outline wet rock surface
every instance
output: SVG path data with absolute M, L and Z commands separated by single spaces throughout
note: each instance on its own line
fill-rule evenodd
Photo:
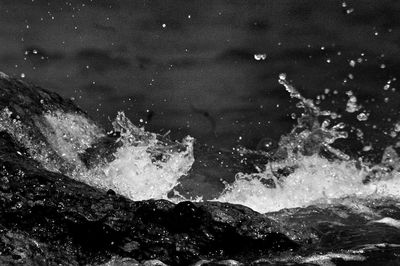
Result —
M 284 234 L 279 224 L 263 215 L 243 206 L 214 202 L 195 203 L 185 202 L 174 204 L 165 200 L 151 200 L 134 202 L 111 191 L 99 190 L 61 174 L 44 169 L 41 164 L 33 159 L 19 140 L 3 129 L 0 134 L 0 265 L 136 265 L 140 262 L 144 265 L 184 265 L 189 265 L 202 259 L 251 261 L 275 251 L 296 249 L 299 245 Z M 41 136 L 35 129 L 35 118 L 48 110 L 60 110 L 85 114 L 71 102 L 64 100 L 57 95 L 14 79 L 2 78 L 0 82 L 0 108 L 9 108 L 18 119 L 26 125 L 31 125 L 34 136 Z
M 51 161 L 52 166 L 47 165 L 47 169 L 64 172 L 66 169 L 71 167 L 65 158 L 58 152 L 49 145 L 49 141 L 43 133 L 54 134 L 54 131 L 49 124 L 49 121 L 45 119 L 44 115 L 54 112 L 67 113 L 75 114 L 87 118 L 86 113 L 79 108 L 70 100 L 64 99 L 58 94 L 14 78 L 10 78 L 3 72 L 0 76 L 0 130 L 9 132 L 18 143 L 27 148 L 27 146 L 37 146 L 29 151 L 31 157 L 40 156 L 39 154 L 45 152 L 47 157 L 45 160 Z M 97 126 L 95 122 L 88 119 L 91 124 L 99 130 L 99 133 L 103 134 L 102 129 Z M 23 133 L 23 137 L 17 135 Z
M 63 98 L 59 95 L 55 93 L 18 79 L 11 78 L 3 73 L 0 78 L 0 107 L 3 108 L 7 107 L 16 115 L 17 115 L 26 123 L 33 122 L 35 115 L 40 115 L 44 112 L 51 110 L 61 110 L 67 112 L 77 112 L 81 114 L 85 113 L 71 101 Z

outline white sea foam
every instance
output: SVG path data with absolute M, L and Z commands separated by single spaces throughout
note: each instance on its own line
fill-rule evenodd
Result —
M 391 179 L 378 181 L 363 185 L 362 181 L 366 174 L 366 171 L 358 169 L 353 162 L 339 161 L 330 161 L 317 155 L 312 156 L 305 156 L 297 161 L 298 167 L 294 172 L 286 177 L 282 177 L 276 188 L 269 188 L 263 184 L 262 179 L 267 179 L 271 178 L 272 174 L 268 167 L 266 172 L 251 175 L 245 174 L 238 174 L 235 182 L 227 187 L 220 197 L 215 200 L 219 201 L 240 204 L 250 207 L 255 210 L 261 212 L 265 212 L 276 211 L 285 208 L 302 207 L 319 203 L 332 203 L 333 200 L 351 197 L 359 198 L 376 197 L 397 197 L 400 193 L 400 175 L 395 173 Z
M 12 135 L 14 139 L 27 148 L 32 158 L 41 163 L 47 170 L 61 172 L 73 178 L 102 189 L 113 189 L 118 193 L 134 200 L 141 200 L 153 198 L 158 199 L 166 199 L 168 194 L 179 182 L 179 178 L 187 173 L 194 162 L 193 149 L 194 138 L 187 136 L 180 145 L 181 149 L 175 149 L 158 140 L 156 134 L 150 133 L 136 127 L 123 115 L 126 124 L 130 126 L 131 131 L 124 134 L 125 139 L 121 139 L 122 145 L 114 154 L 115 160 L 108 163 L 98 165 L 88 170 L 78 155 L 82 153 L 99 139 L 105 136 L 102 130 L 84 115 L 73 113 L 66 113 L 59 111 L 49 112 L 34 118 L 35 126 L 45 138 L 40 140 L 39 136 L 32 135 L 35 131 L 29 132 L 31 128 L 18 120 L 11 118 L 12 112 L 7 108 L 0 112 L 0 130 L 6 130 Z M 131 133 L 140 134 L 140 140 L 131 142 Z M 160 158 L 155 158 L 155 154 Z
M 389 217 L 384 217 L 384 218 L 377 220 L 372 221 L 372 223 L 377 223 L 386 224 L 386 225 L 394 227 L 400 229 L 400 221 Z
M 284 255 L 280 257 L 276 257 L 273 261 L 277 263 L 283 263 L 284 265 L 301 264 L 308 264 L 324 266 L 333 266 L 337 265 L 331 260 L 338 259 L 348 261 L 365 261 L 366 257 L 359 254 L 363 254 L 363 250 L 353 250 L 351 251 L 338 253 L 330 252 L 324 254 L 318 253 L 320 254 L 314 254 L 307 256 L 293 255 L 295 256 L 289 255 Z M 271 263 L 270 258 L 269 260 L 261 259 L 257 262 L 266 262 Z
M 85 179 L 89 182 L 93 183 L 98 186 L 116 190 L 116 192 L 133 200 L 143 200 L 153 198 L 158 199 L 167 198 L 167 194 L 179 183 L 179 178 L 187 173 L 190 169 L 194 161 L 193 152 L 193 138 L 187 137 L 182 141 L 186 148 L 184 151 L 165 151 L 164 160 L 155 161 L 148 149 L 157 144 L 155 138 L 149 143 L 136 146 L 125 145 L 118 149 L 115 155 L 116 159 L 105 165 L 99 166 L 85 174 Z M 96 178 L 100 172 L 103 178 Z
M 364 261 L 366 258 L 364 256 L 351 254 L 341 253 L 326 253 L 328 254 L 317 255 L 313 255 L 302 260 L 300 261 L 303 263 L 311 263 L 316 265 L 325 266 L 335 266 L 336 264 L 332 262 L 332 259 L 341 259 L 347 261 Z
M 125 137 L 121 139 L 122 145 L 114 154 L 115 160 L 105 164 L 101 164 L 91 169 L 87 169 L 80 160 L 78 154 L 83 152 L 97 139 L 105 135 L 97 127 L 83 116 L 71 114 L 51 113 L 44 115 L 53 132 L 47 132 L 46 136 L 53 148 L 61 155 L 74 163 L 77 168 L 71 172 L 70 176 L 96 187 L 115 190 L 118 194 L 123 195 L 133 200 L 141 200 L 153 198 L 158 199 L 166 199 L 168 194 L 178 183 L 179 178 L 188 172 L 194 160 L 193 153 L 193 146 L 194 138 L 186 137 L 183 141 L 184 150 L 169 149 L 168 145 L 164 148 L 154 133 L 150 133 L 136 127 L 127 119 L 123 113 L 119 113 L 117 120 L 122 117 L 124 121 L 118 120 L 120 126 L 129 126 L 128 132 L 123 133 Z M 155 159 L 153 155 L 156 150 L 161 148 L 161 159 Z M 130 142 L 133 133 L 140 137 L 140 141 Z

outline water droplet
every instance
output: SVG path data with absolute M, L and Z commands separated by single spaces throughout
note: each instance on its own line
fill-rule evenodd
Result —
M 356 96 L 354 96 L 352 91 L 349 91 L 345 93 L 349 96 L 349 99 L 346 105 L 346 111 L 350 113 L 353 113 L 361 109 L 361 106 L 357 105 L 357 100 Z
M 357 115 L 357 119 L 360 121 L 366 121 L 368 118 L 368 114 L 362 113 L 361 113 Z
M 258 61 L 263 60 L 267 59 L 266 58 L 266 54 L 254 54 L 254 59 Z
M 400 122 L 397 122 L 394 126 L 394 131 L 396 132 L 400 132 Z
M 360 129 L 357 129 L 356 132 L 357 137 L 361 139 L 363 138 L 364 134 Z
M 368 145 L 364 146 L 362 150 L 365 152 L 372 150 L 372 145 Z

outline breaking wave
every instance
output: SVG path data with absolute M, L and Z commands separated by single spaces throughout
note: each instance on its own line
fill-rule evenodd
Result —
M 289 134 L 281 137 L 278 150 L 271 157 L 271 161 L 266 165 L 265 170 L 251 174 L 237 173 L 235 183 L 227 185 L 221 196 L 214 200 L 245 205 L 259 212 L 267 212 L 276 211 L 286 208 L 303 207 L 316 204 L 329 204 L 333 202 L 338 203 L 338 199 L 354 198 L 359 199 L 373 199 L 385 197 L 400 197 L 400 188 L 399 157 L 392 146 L 387 147 L 383 154 L 381 164 L 371 165 L 356 158 L 352 159 L 346 154 L 330 145 L 338 139 L 347 137 L 347 132 L 343 131 L 344 123 L 339 123 L 329 128 L 330 121 L 337 119 L 337 114 L 329 111 L 322 111 L 309 99 L 304 98 L 286 79 L 286 75 L 281 73 L 279 81 L 289 93 L 291 97 L 299 100 L 298 107 L 304 111 L 296 126 Z M 257 153 L 257 151 L 243 150 L 244 157 L 249 152 Z M 356 100 L 352 99 L 352 104 L 357 105 Z M 322 157 L 321 152 L 328 155 Z M 352 109 L 351 113 L 357 111 Z
M 110 189 L 133 200 L 156 199 L 166 199 L 168 194 L 178 183 L 179 178 L 187 173 L 194 161 L 193 150 L 194 139 L 188 136 L 181 143 L 170 141 L 166 138 L 146 131 L 133 125 L 125 116 L 123 112 L 119 113 L 113 124 L 114 128 L 113 133 L 118 137 L 110 137 L 84 115 L 75 113 L 64 113 L 60 111 L 47 112 L 41 117 L 35 117 L 35 124 L 44 138 L 40 138 L 38 132 L 31 132 L 31 127 L 26 126 L 17 119 L 11 119 L 11 110 L 5 109 L 0 113 L 0 130 L 6 130 L 18 141 L 24 144 L 32 158 L 40 162 L 47 170 L 60 172 L 85 183 L 106 190 Z M 89 148 L 101 144 L 103 139 L 111 138 L 110 142 L 116 145 L 103 147 L 108 152 L 113 146 L 112 158 L 107 159 L 107 153 L 96 155 L 91 164 L 82 158 Z
M 353 197 L 358 198 L 364 198 L 397 197 L 400 193 L 400 176 L 397 172 L 392 175 L 390 179 L 374 181 L 365 184 L 365 179 L 369 172 L 367 169 L 359 169 L 354 162 L 338 161 L 340 160 L 330 161 L 318 155 L 303 157 L 297 161 L 297 169 L 291 174 L 280 179 L 277 186 L 272 188 L 265 185 L 263 180 L 269 179 L 273 175 L 270 170 L 255 174 L 238 174 L 234 183 L 228 186 L 221 196 L 216 200 L 221 201 L 245 205 L 259 212 L 266 212 L 277 211 L 284 208 L 303 207 L 315 204 L 324 204 L 337 203 L 336 199 Z

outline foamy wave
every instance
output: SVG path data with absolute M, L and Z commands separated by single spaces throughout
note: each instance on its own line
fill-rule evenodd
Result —
M 367 171 L 358 169 L 353 162 L 339 161 L 330 161 L 317 155 L 311 156 L 304 156 L 297 161 L 298 167 L 293 173 L 280 179 L 276 188 L 270 188 L 263 184 L 262 179 L 269 179 L 272 175 L 271 170 L 267 170 L 261 173 L 249 175 L 239 173 L 236 178 L 235 182 L 227 187 L 220 197 L 215 200 L 219 201 L 245 205 L 261 213 L 281 210 L 285 208 L 302 207 L 314 204 L 327 203 L 331 203 L 337 199 L 349 197 L 363 198 L 370 197 L 398 197 L 400 194 L 400 177 L 398 173 L 394 174 L 391 179 L 378 181 L 367 184 L 363 184 L 363 178 L 367 175 Z
M 337 118 L 337 114 L 329 111 L 322 111 L 313 101 L 302 96 L 297 90 L 286 78 L 286 74 L 280 74 L 279 82 L 289 92 L 291 97 L 299 100 L 297 106 L 304 111 L 292 131 L 288 134 L 281 137 L 277 150 L 272 156 L 276 162 L 270 162 L 263 173 L 249 174 L 238 174 L 234 183 L 227 186 L 223 193 L 215 200 L 245 205 L 259 212 L 277 211 L 286 208 L 302 207 L 319 203 L 338 203 L 337 199 L 347 198 L 394 197 L 400 197 L 399 157 L 394 149 L 390 146 L 386 148 L 382 158 L 382 163 L 371 169 L 365 166 L 360 167 L 361 161 L 358 168 L 355 162 L 350 160 L 350 156 L 331 146 L 337 139 L 348 137 L 348 133 L 344 131 L 345 123 L 339 123 L 329 128 L 331 121 L 325 117 L 330 116 L 333 120 Z M 274 164 L 281 164 L 277 167 L 284 169 L 289 166 L 289 173 L 279 175 L 273 171 Z M 322 150 L 339 160 L 329 161 L 319 155 Z M 367 174 L 371 174 L 370 178 L 366 178 Z M 372 180 L 368 185 L 366 180 Z
M 187 173 L 190 169 L 194 161 L 193 150 L 193 138 L 187 137 L 182 141 L 186 148 L 184 151 L 166 151 L 163 160 L 155 161 L 148 149 L 155 145 L 156 139 L 147 144 L 137 146 L 123 145 L 115 154 L 116 159 L 108 164 L 100 166 L 93 170 L 86 173 L 85 178 L 91 183 L 104 188 L 113 189 L 118 193 L 127 197 L 133 200 L 143 200 L 152 198 L 159 199 L 166 199 L 168 194 L 179 182 L 179 178 Z M 105 176 L 101 179 L 97 178 L 99 172 Z
M 133 200 L 141 200 L 153 198 L 158 199 L 168 199 L 168 194 L 178 183 L 179 178 L 187 173 L 194 162 L 193 149 L 194 139 L 188 136 L 180 143 L 165 143 L 157 138 L 156 134 L 148 132 L 136 127 L 126 118 L 125 123 L 133 129 L 132 133 L 140 134 L 138 141 L 130 142 L 135 136 L 126 134 L 121 139 L 122 146 L 116 150 L 113 162 L 103 163 L 89 169 L 81 160 L 80 154 L 85 153 L 86 149 L 90 147 L 105 135 L 102 130 L 84 115 L 72 113 L 65 113 L 60 111 L 48 112 L 34 119 L 35 125 L 42 136 L 43 140 L 31 132 L 30 127 L 15 119 L 11 119 L 11 110 L 5 109 L 0 114 L 0 129 L 8 131 L 14 139 L 26 147 L 32 157 L 43 165 L 46 169 L 63 173 L 75 179 L 105 190 L 112 189 L 117 193 L 125 196 Z
M 69 174 L 73 178 L 103 189 L 112 189 L 119 194 L 134 200 L 141 200 L 153 198 L 158 199 L 166 199 L 168 194 L 178 183 L 179 178 L 187 173 L 194 161 L 193 146 L 194 138 L 186 137 L 183 141 L 184 150 L 171 149 L 157 138 L 156 134 L 148 132 L 136 127 L 125 117 L 123 113 L 119 113 L 118 120 L 121 114 L 133 132 L 125 133 L 121 140 L 122 145 L 114 154 L 115 159 L 105 164 L 100 164 L 88 170 L 80 160 L 78 154 L 84 152 L 95 140 L 105 135 L 97 127 L 93 125 L 84 117 L 71 114 L 52 113 L 45 116 L 53 131 L 52 134 L 47 133 L 50 144 L 65 157 L 73 161 L 76 168 Z M 135 135 L 128 135 L 134 132 L 140 137 L 140 141 L 131 142 Z M 160 158 L 155 158 L 154 153 L 155 149 Z

